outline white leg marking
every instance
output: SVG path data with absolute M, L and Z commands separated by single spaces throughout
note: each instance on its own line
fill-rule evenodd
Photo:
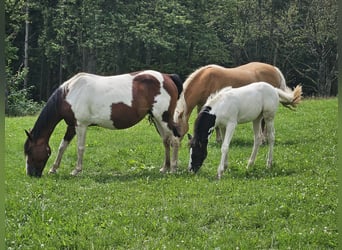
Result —
M 56 173 L 58 168 L 59 168 L 61 161 L 63 155 L 65 151 L 69 144 L 69 141 L 62 139 L 58 150 L 58 154 L 52 167 L 49 171 L 50 174 L 52 174 Z
M 171 166 L 171 170 L 172 172 L 176 172 L 178 167 L 178 151 L 180 144 L 180 138 L 173 136 L 172 137 L 171 141 L 172 151 L 172 155 Z
M 253 121 L 254 139 L 254 143 L 252 152 L 248 162 L 247 168 L 254 164 L 259 147 L 262 143 L 261 123 L 261 117 Z
M 271 168 L 273 160 L 273 149 L 275 140 L 275 136 L 274 121 L 273 119 L 269 119 L 271 120 L 267 121 L 267 133 L 268 137 L 269 149 L 267 163 L 267 167 L 270 168 Z
M 75 176 L 81 172 L 82 170 L 83 160 L 83 156 L 85 149 L 85 140 L 86 136 L 87 126 L 82 125 L 78 125 L 77 127 L 76 125 L 77 143 L 77 150 L 78 156 L 76 168 L 71 172 L 71 175 Z
M 154 124 L 163 141 L 165 152 L 164 162 L 162 168 L 160 169 L 160 173 L 166 173 L 170 168 L 170 150 L 171 138 L 173 134 L 171 130 L 169 129 L 168 128 L 166 123 L 162 121 L 162 118 L 157 114 L 153 114 L 153 116 Z
M 221 178 L 224 171 L 228 166 L 228 160 L 227 162 L 228 157 L 228 153 L 230 142 L 232 138 L 235 128 L 237 124 L 236 122 L 229 122 L 227 125 L 224 140 L 221 147 L 221 159 L 220 163 L 218 167 L 217 174 L 217 179 L 219 179 Z

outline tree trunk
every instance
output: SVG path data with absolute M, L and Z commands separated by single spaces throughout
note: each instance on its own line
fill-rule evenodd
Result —
M 59 87 L 63 82 L 63 60 L 64 62 L 63 58 L 63 54 L 61 51 L 60 55 L 59 70 Z
M 28 3 L 26 3 L 26 12 L 25 29 L 25 35 L 24 52 L 24 69 L 26 72 L 24 78 L 24 89 L 28 88 L 27 87 L 28 69 L 28 46 L 29 28 L 29 10 Z

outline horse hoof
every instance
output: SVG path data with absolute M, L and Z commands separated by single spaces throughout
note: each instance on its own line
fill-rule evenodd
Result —
M 170 173 L 176 173 L 177 172 L 177 168 L 172 168 L 170 171 Z
M 159 170 L 159 171 L 161 174 L 165 174 L 167 172 L 167 168 L 164 167 Z
M 74 170 L 70 173 L 72 176 L 76 176 L 83 170 L 78 170 L 76 169 Z
M 55 169 L 50 169 L 48 173 L 51 174 L 56 174 L 57 172 L 57 170 Z
M 217 174 L 216 179 L 219 180 L 221 179 L 221 175 Z

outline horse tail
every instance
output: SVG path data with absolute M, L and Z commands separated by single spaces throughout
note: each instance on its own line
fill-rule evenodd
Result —
M 280 70 L 279 68 L 274 66 L 274 67 L 278 73 L 280 78 L 280 86 L 279 88 L 284 91 L 289 92 L 289 93 L 292 92 L 290 88 L 288 87 L 287 87 L 285 78 L 283 74 Z
M 178 96 L 177 98 L 178 100 L 183 90 L 183 83 L 180 77 L 178 76 L 180 75 L 175 74 L 171 74 L 170 77 L 172 79 L 176 86 L 178 91 Z
M 288 88 L 289 89 L 285 91 L 277 88 L 275 88 L 277 91 L 278 95 L 280 99 L 280 103 L 286 107 L 291 109 L 296 108 L 296 106 L 300 103 L 302 95 L 302 86 L 298 85 L 297 85 L 293 91 Z

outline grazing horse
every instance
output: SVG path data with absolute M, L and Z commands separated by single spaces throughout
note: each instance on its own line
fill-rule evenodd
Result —
M 198 112 L 210 95 L 215 93 L 221 89 L 228 86 L 235 88 L 244 86 L 254 82 L 263 81 L 283 90 L 287 90 L 286 82 L 284 77 L 280 70 L 276 67 L 268 64 L 257 62 L 252 62 L 250 63 L 233 68 L 226 68 L 216 65 L 209 65 L 201 67 L 192 73 L 185 81 L 183 87 L 183 91 L 178 101 L 174 116 L 174 121 L 180 126 L 180 138 L 176 139 L 173 145 L 173 156 L 171 166 L 171 168 L 176 169 L 178 160 L 178 153 L 180 142 L 189 129 L 189 119 L 193 109 L 197 106 Z M 217 141 L 221 141 L 219 132 L 217 129 Z M 168 170 L 166 169 L 161 169 L 162 173 Z
M 239 88 L 226 87 L 212 97 L 210 97 L 201 110 L 195 122 L 194 131 L 194 135 L 190 141 L 190 158 L 188 167 L 189 171 L 197 172 L 203 163 L 207 155 L 207 149 L 208 139 L 216 126 L 225 133 L 224 140 L 221 147 L 221 160 L 218 169 L 217 178 L 220 179 L 224 171 L 228 165 L 228 151 L 230 142 L 237 124 L 253 121 L 254 139 L 254 143 L 252 153 L 249 159 L 247 167 L 251 166 L 254 163 L 259 146 L 262 142 L 261 129 L 261 119 L 265 119 L 269 148 L 267 166 L 271 168 L 273 155 L 273 147 L 275 138 L 274 119 L 278 106 L 279 102 L 287 106 L 295 107 L 301 100 L 302 89 L 299 85 L 292 91 L 286 91 L 276 88 L 265 82 L 258 82 Z
M 170 163 L 170 145 L 174 136 L 179 136 L 178 127 L 173 121 L 173 116 L 177 101 L 182 90 L 182 83 L 177 74 L 171 75 L 149 70 L 128 74 L 109 76 L 101 76 L 84 73 L 79 73 L 64 83 L 52 94 L 39 116 L 31 132 L 26 131 L 27 137 L 24 147 L 26 158 L 26 171 L 29 176 L 41 177 L 44 168 L 51 153 L 49 139 L 57 124 L 62 120 L 66 121 L 67 127 L 65 135 L 60 144 L 57 157 L 49 173 L 55 173 L 59 167 L 63 153 L 76 133 L 77 136 L 77 151 L 78 155 L 76 168 L 70 173 L 75 176 L 82 171 L 82 161 L 85 148 L 85 139 L 88 126 L 95 125 L 110 129 L 126 129 L 136 124 L 149 114 L 157 130 L 162 138 L 165 149 L 165 158 L 164 167 L 168 167 Z

